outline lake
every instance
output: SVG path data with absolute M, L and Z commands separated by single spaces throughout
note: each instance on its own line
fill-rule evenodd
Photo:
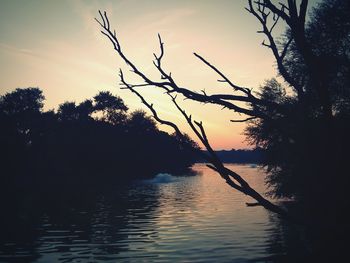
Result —
M 34 198 L 29 196 L 19 203 L 13 210 L 2 215 L 0 246 L 0 262 L 277 262 L 289 260 L 293 262 L 304 255 L 304 247 L 300 229 L 285 222 L 261 207 L 247 207 L 244 203 L 254 201 L 225 184 L 223 179 L 203 164 L 196 164 L 193 169 L 200 173 L 196 176 L 176 177 L 164 175 L 152 180 L 134 182 L 122 187 L 116 187 L 105 191 L 77 192 L 73 195 L 64 193 L 66 189 L 62 189 L 60 196 L 52 199 L 44 197 Z M 238 173 L 260 192 L 265 192 L 264 171 L 252 165 L 229 164 L 228 166 Z

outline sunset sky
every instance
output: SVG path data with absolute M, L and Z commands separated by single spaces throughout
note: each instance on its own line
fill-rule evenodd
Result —
M 261 46 L 263 35 L 255 33 L 261 28 L 254 17 L 244 10 L 246 0 L 196 1 L 143 1 L 121 0 L 117 1 L 91 0 L 61 1 L 27 0 L 0 0 L 0 95 L 20 87 L 38 87 L 42 89 L 46 98 L 45 109 L 53 109 L 65 101 L 74 101 L 78 103 L 95 95 L 98 91 L 107 90 L 122 97 L 131 110 L 143 108 L 139 100 L 128 91 L 119 89 L 118 68 L 128 69 L 114 52 L 110 43 L 100 32 L 98 24 L 94 21 L 99 9 L 107 11 L 111 24 L 117 31 L 124 51 L 129 58 L 149 75 L 156 76 L 152 61 L 154 52 L 158 52 L 157 33 L 160 33 L 165 44 L 164 66 L 181 85 L 197 91 L 205 89 L 208 94 L 221 92 L 231 93 L 232 89 L 222 83 L 217 82 L 218 76 L 192 55 L 194 51 L 199 53 L 220 69 L 234 82 L 240 85 L 257 89 L 266 79 L 276 76 L 273 57 L 269 50 Z M 195 120 L 203 121 L 210 140 L 215 149 L 245 148 L 247 144 L 242 135 L 244 124 L 230 123 L 230 119 L 245 118 L 219 107 L 181 100 L 179 101 Z M 185 131 L 192 135 L 186 124 L 164 95 L 147 87 L 142 93 L 153 102 L 161 117 L 175 121 Z M 131 82 L 138 81 L 131 74 L 127 74 L 127 79 Z M 277 35 L 283 31 L 283 24 L 275 30 Z M 310 5 L 314 5 L 316 1 L 311 1 Z

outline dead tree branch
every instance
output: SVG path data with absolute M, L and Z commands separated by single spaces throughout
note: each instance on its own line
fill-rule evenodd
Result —
M 323 117 L 328 120 L 332 119 L 332 103 L 331 101 L 329 87 L 323 73 L 324 69 L 319 57 L 313 50 L 307 39 L 305 32 L 305 23 L 308 4 L 308 0 L 301 0 L 299 7 L 297 5 L 297 1 L 293 0 L 286 0 L 288 4 L 280 4 L 280 8 L 278 7 L 269 0 L 248 0 L 248 6 L 247 10 L 259 20 L 263 27 L 263 30 L 259 31 L 259 33 L 264 33 L 269 41 L 268 45 L 263 42 L 263 45 L 271 49 L 276 60 L 279 72 L 286 82 L 297 91 L 299 101 L 303 100 L 303 86 L 293 79 L 284 66 L 283 61 L 286 55 L 288 47 L 292 41 L 300 54 L 307 69 L 307 74 L 309 77 L 309 81 L 316 91 L 322 105 Z M 286 23 L 290 30 L 291 39 L 285 43 L 285 46 L 280 54 L 272 35 L 272 28 L 268 30 L 268 17 L 271 12 L 276 19 L 276 16 L 282 18 Z
M 106 13 L 99 12 L 100 16 L 100 20 L 96 19 L 102 28 L 101 32 L 107 37 L 122 60 L 130 67 L 131 71 L 140 77 L 144 81 L 143 86 L 155 86 L 164 90 L 170 93 L 177 93 L 182 94 L 185 98 L 193 100 L 198 102 L 215 104 L 236 112 L 253 117 L 262 118 L 270 118 L 265 113 L 257 108 L 239 106 L 237 103 L 242 102 L 251 105 L 259 105 L 273 108 L 282 112 L 286 109 L 275 103 L 262 100 L 256 97 L 251 93 L 251 89 L 240 87 L 228 79 L 224 74 L 202 57 L 195 53 L 195 56 L 198 58 L 223 78 L 222 82 L 227 82 L 236 92 L 240 92 L 242 95 L 228 94 L 217 94 L 209 95 L 205 93 L 201 94 L 184 87 L 179 86 L 172 77 L 171 73 L 167 73 L 162 67 L 162 63 L 161 62 L 164 55 L 164 44 L 159 34 L 158 36 L 160 51 L 160 55 L 154 54 L 155 60 L 153 63 L 159 72 L 161 77 L 161 81 L 155 81 L 148 77 L 132 62 L 128 59 L 122 49 L 116 34 L 115 31 L 112 32 L 109 26 L 109 21 Z
M 238 120 L 229 120 L 232 122 L 237 123 L 242 122 L 246 122 L 257 118 L 255 117 L 249 117 L 249 118 Z
M 97 20 L 103 30 L 101 31 L 112 43 L 119 56 L 129 65 L 134 73 L 142 78 L 145 83 L 132 85 L 126 82 L 122 71 L 120 71 L 120 77 L 123 87 L 129 90 L 139 97 L 142 102 L 152 113 L 154 118 L 160 123 L 172 127 L 177 135 L 182 138 L 183 134 L 175 123 L 161 119 L 154 108 L 136 89 L 137 87 L 152 86 L 158 87 L 166 91 L 167 94 L 177 109 L 183 116 L 192 130 L 207 150 L 208 155 L 204 155 L 207 161 L 212 163 L 207 166 L 214 170 L 233 188 L 253 198 L 262 206 L 271 211 L 279 214 L 283 216 L 288 216 L 286 211 L 280 207 L 272 203 L 257 192 L 238 174 L 224 166 L 211 146 L 208 139 L 204 128 L 202 122 L 193 121 L 191 116 L 186 113 L 176 101 L 176 96 L 172 93 L 179 93 L 188 98 L 203 102 L 215 103 L 245 114 L 253 118 L 262 117 L 259 112 L 242 108 L 232 103 L 227 100 L 250 102 L 248 103 L 259 103 L 259 99 L 252 95 L 250 90 L 246 88 L 240 87 L 232 83 L 225 75 L 203 58 L 197 54 L 194 55 L 197 57 L 218 74 L 236 91 L 242 92 L 245 96 L 229 95 L 222 95 L 218 94 L 214 95 L 199 94 L 178 86 L 175 82 L 170 73 L 166 73 L 162 67 L 162 59 L 164 55 L 164 45 L 161 39 L 160 35 L 158 35 L 160 47 L 160 56 L 154 55 L 155 59 L 154 64 L 161 75 L 162 82 L 153 81 L 140 71 L 123 53 L 120 45 L 115 33 L 111 32 L 107 15 L 100 12 L 101 21 Z
M 288 24 L 290 20 L 288 15 L 284 11 L 285 7 L 283 4 L 280 10 L 268 0 L 261 0 L 255 1 L 253 6 L 253 0 L 248 0 L 248 8 L 245 9 L 254 16 L 259 21 L 262 26 L 262 30 L 257 33 L 263 33 L 267 38 L 269 42 L 267 45 L 264 40 L 261 45 L 268 47 L 272 52 L 275 58 L 279 72 L 281 75 L 290 86 L 295 89 L 295 90 L 300 98 L 303 94 L 303 90 L 296 80 L 294 80 L 285 67 L 283 62 L 289 46 L 293 40 L 291 39 L 286 43 L 281 53 L 278 48 L 274 38 L 272 32 L 278 21 L 281 16 Z M 272 11 L 273 15 L 273 24 L 269 29 L 268 22 L 268 18 Z

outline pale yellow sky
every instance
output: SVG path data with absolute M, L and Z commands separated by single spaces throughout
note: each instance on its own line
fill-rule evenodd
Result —
M 58 104 L 68 100 L 78 102 L 91 97 L 101 90 L 108 90 L 122 97 L 131 109 L 143 108 L 139 100 L 127 91 L 119 89 L 118 68 L 127 68 L 113 51 L 111 44 L 100 33 L 98 25 L 94 20 L 99 9 L 107 11 L 112 26 L 116 28 L 124 51 L 139 67 L 152 76 L 158 77 L 152 63 L 153 52 L 158 52 L 157 33 L 160 33 L 165 44 L 164 66 L 180 84 L 197 91 L 205 89 L 207 93 L 232 92 L 230 88 L 216 81 L 219 77 L 192 55 L 194 51 L 199 53 L 220 69 L 237 84 L 257 89 L 265 80 L 276 75 L 273 57 L 269 50 L 261 46 L 263 36 L 256 33 L 260 28 L 258 22 L 244 10 L 246 0 L 194 1 L 144 1 L 122 0 L 117 1 L 91 0 L 62 1 L 46 0 L 0 0 L 0 95 L 20 87 L 40 87 L 46 97 L 46 109 L 57 108 Z M 214 105 L 204 105 L 188 101 L 179 101 L 189 113 L 190 111 L 194 119 L 203 121 L 209 137 L 215 149 L 245 148 L 246 144 L 242 135 L 244 124 L 230 123 L 231 118 L 244 118 Z M 143 93 L 153 103 L 162 117 L 174 121 L 187 132 L 192 135 L 185 122 L 172 106 L 166 97 L 156 90 L 146 88 Z M 130 73 L 126 77 L 132 82 L 138 81 Z M 277 30 L 279 34 L 283 29 L 282 24 Z

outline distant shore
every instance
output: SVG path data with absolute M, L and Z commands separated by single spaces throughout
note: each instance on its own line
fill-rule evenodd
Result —
M 221 150 L 215 151 L 218 156 L 223 163 L 228 163 L 249 164 L 262 164 L 264 156 L 264 150 L 260 148 L 255 148 L 257 149 L 241 149 L 235 150 L 237 149 L 227 150 Z M 203 159 L 200 159 L 196 161 L 198 162 L 196 163 L 204 163 L 207 162 Z

